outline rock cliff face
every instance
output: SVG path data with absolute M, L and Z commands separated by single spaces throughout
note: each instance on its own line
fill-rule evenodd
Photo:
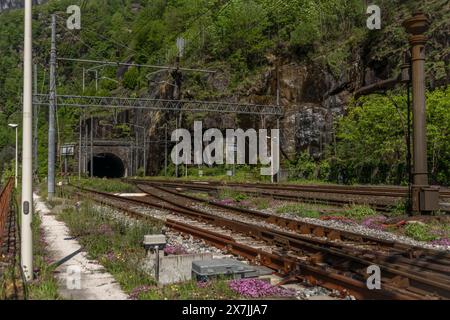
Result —
M 22 0 L 0 0 L 0 12 L 3 11 L 11 9 L 15 9 L 22 8 L 24 4 L 24 1 Z M 36 5 L 41 4 L 45 2 L 45 0 L 32 0 L 33 4 Z
M 332 142 L 334 137 L 333 124 L 336 117 L 343 115 L 353 91 L 364 83 L 364 73 L 359 64 L 355 64 L 342 72 L 340 79 L 336 80 L 332 73 L 316 63 L 310 64 L 286 61 L 281 63 L 278 72 L 280 95 L 280 103 L 285 109 L 285 115 L 281 122 L 283 149 L 284 154 L 290 158 L 294 158 L 300 152 L 308 151 L 316 160 L 321 157 L 326 146 Z M 261 96 L 276 96 L 277 80 L 277 72 L 275 67 L 270 67 L 250 89 L 248 95 L 252 102 L 257 102 Z

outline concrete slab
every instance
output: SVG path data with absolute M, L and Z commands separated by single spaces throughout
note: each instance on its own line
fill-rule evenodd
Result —
M 42 226 L 44 237 L 52 257 L 59 265 L 55 270 L 59 285 L 59 292 L 63 298 L 67 299 L 84 300 L 125 300 L 129 298 L 122 290 L 111 274 L 107 273 L 104 269 L 97 261 L 88 259 L 86 252 L 83 251 L 79 243 L 71 237 L 68 229 L 64 223 L 57 220 L 40 197 L 35 194 L 34 199 L 37 211 L 40 215 L 42 220 Z
M 214 256 L 210 253 L 204 253 L 202 254 L 172 255 L 173 256 L 161 256 L 159 261 L 160 265 L 159 282 L 160 285 L 164 285 L 186 281 L 192 280 L 192 262 L 195 261 L 210 260 Z M 155 276 L 155 270 L 154 272 L 155 263 L 155 259 L 154 254 L 148 256 L 145 262 L 144 270 L 153 276 Z
M 145 197 L 149 195 L 145 193 L 116 193 L 113 195 L 123 197 Z

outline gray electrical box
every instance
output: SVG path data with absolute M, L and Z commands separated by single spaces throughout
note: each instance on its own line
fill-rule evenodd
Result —
M 199 281 L 204 280 L 211 278 L 215 278 L 223 276 L 234 279 L 252 278 L 264 275 L 268 275 L 272 274 L 272 270 L 264 267 L 251 266 L 243 263 L 236 260 L 230 259 L 213 259 L 215 260 L 194 261 L 192 264 L 192 278 Z

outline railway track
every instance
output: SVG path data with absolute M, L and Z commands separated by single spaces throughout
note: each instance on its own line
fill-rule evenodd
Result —
M 4 286 L 3 291 L 6 296 L 0 298 L 9 299 L 16 299 L 20 298 L 21 292 L 21 278 L 17 273 L 18 259 L 17 261 L 18 245 L 17 237 L 18 235 L 18 229 L 16 209 L 14 205 L 13 197 L 14 179 L 9 179 L 4 187 L 1 191 L 0 198 L 0 277 L 3 277 L 4 270 L 11 270 L 8 273 L 8 277 L 3 284 Z
M 259 197 L 269 197 L 281 200 L 320 203 L 341 206 L 351 204 L 355 204 L 368 205 L 380 212 L 388 212 L 408 196 L 408 189 L 400 187 L 353 186 L 319 185 L 278 185 L 247 183 L 228 183 L 196 181 L 140 180 L 128 179 L 125 182 L 134 183 L 146 184 L 154 186 L 163 186 L 173 188 L 179 188 L 189 190 L 207 192 L 217 192 L 227 188 L 247 194 Z M 446 190 L 441 190 L 441 197 L 442 201 L 450 201 L 450 191 Z M 442 205 L 442 211 L 449 211 L 448 206 Z
M 90 199 L 115 207 L 138 219 L 151 219 L 164 220 L 165 224 L 172 229 L 198 237 L 217 247 L 260 264 L 264 265 L 283 275 L 297 277 L 328 288 L 351 294 L 357 298 L 394 299 L 450 299 L 450 259 L 448 253 L 442 253 L 380 241 L 331 229 L 304 225 L 294 231 L 289 224 L 284 227 L 271 223 L 269 219 L 261 223 L 262 217 L 255 212 L 251 214 L 230 208 L 221 207 L 221 213 L 215 213 L 219 208 L 212 209 L 211 204 L 201 203 L 200 208 L 197 199 L 190 199 L 160 187 L 141 186 L 148 196 L 143 197 L 122 197 L 92 190 L 79 189 L 82 195 L 88 193 Z M 382 269 L 382 290 L 368 290 L 365 282 L 367 277 L 367 268 L 375 263 Z M 149 208 L 166 211 L 165 217 L 143 213 Z M 309 229 L 309 233 L 304 232 Z

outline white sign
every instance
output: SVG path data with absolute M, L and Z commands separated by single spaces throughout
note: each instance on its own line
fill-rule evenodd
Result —
M 73 156 L 75 153 L 75 146 L 73 145 L 63 145 L 61 148 L 61 155 L 66 156 Z
M 184 53 L 185 46 L 186 42 L 184 38 L 177 38 L 177 46 L 180 58 L 181 57 L 183 57 Z

